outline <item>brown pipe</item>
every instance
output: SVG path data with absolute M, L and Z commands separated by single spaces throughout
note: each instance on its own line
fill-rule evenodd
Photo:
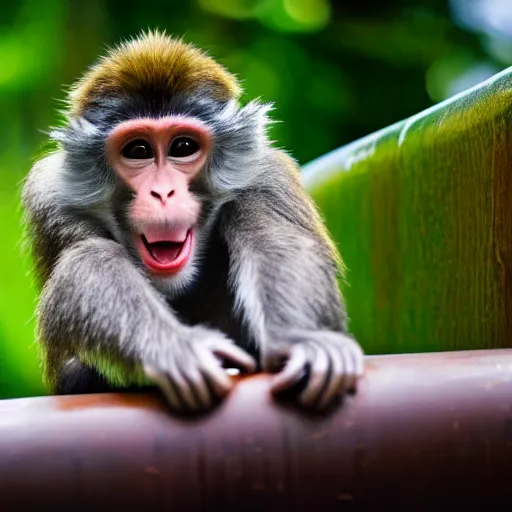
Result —
M 178 511 L 316 510 L 479 510 L 508 510 L 512 504 L 512 350 L 498 350 L 367 357 L 367 372 L 357 395 L 328 417 L 313 417 L 273 402 L 268 393 L 268 377 L 264 375 L 243 379 L 223 406 L 211 415 L 192 421 L 171 416 L 156 394 L 121 394 L 19 399 L 0 402 L 0 511 L 23 510 L 81 510 L 94 511 L 126 509 Z

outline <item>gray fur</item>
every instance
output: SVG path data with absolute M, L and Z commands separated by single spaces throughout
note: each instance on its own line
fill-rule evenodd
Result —
M 184 275 L 162 279 L 147 275 L 128 240 L 125 211 L 131 198 L 105 161 L 104 140 L 112 126 L 96 125 L 85 119 L 70 120 L 69 125 L 52 133 L 61 148 L 35 165 L 24 184 L 23 197 L 27 228 L 42 288 L 38 309 L 38 337 L 45 355 L 46 376 L 56 392 L 74 392 L 73 385 L 59 385 L 66 370 L 76 372 L 95 370 L 117 387 L 150 381 L 157 383 L 175 408 L 205 409 L 213 404 L 206 396 L 205 381 L 212 396 L 222 397 L 231 387 L 214 356 L 224 357 L 252 371 L 251 359 L 230 341 L 259 358 L 259 367 L 273 372 L 289 359 L 290 366 L 277 381 L 282 389 L 292 386 L 306 370 L 310 370 L 310 383 L 299 399 L 306 405 L 329 403 L 335 394 L 355 385 L 355 378 L 361 374 L 362 351 L 346 333 L 346 317 L 336 278 L 337 269 L 327 236 L 319 228 L 320 216 L 298 183 L 296 164 L 271 147 L 266 135 L 267 113 L 270 107 L 253 102 L 242 109 L 232 102 L 211 111 L 200 109 L 202 122 L 209 122 L 215 138 L 211 156 L 193 192 L 203 203 L 203 215 L 196 229 L 198 248 L 196 259 Z

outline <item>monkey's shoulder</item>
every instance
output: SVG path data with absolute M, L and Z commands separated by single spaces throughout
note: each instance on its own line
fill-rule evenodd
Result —
M 298 162 L 289 152 L 281 148 L 269 146 L 263 151 L 263 159 L 267 167 L 271 169 L 275 173 L 296 177 L 300 175 L 300 168 Z
M 30 169 L 23 183 L 22 190 L 22 203 L 25 209 L 34 209 L 40 206 L 44 205 L 45 201 L 56 194 L 59 189 L 59 176 L 65 166 L 65 158 L 64 153 L 60 151 L 56 151 L 46 155 L 35 163 Z

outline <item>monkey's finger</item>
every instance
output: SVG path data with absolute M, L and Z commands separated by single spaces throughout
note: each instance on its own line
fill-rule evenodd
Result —
M 347 361 L 347 367 L 346 371 L 347 377 L 347 389 L 352 391 L 356 391 L 358 378 L 362 376 L 363 373 L 364 357 L 361 350 L 357 350 L 352 347 L 346 347 L 343 352 L 345 353 L 345 358 Z
M 306 387 L 299 397 L 299 401 L 306 406 L 313 406 L 318 399 L 330 378 L 331 368 L 330 359 L 324 347 L 319 345 L 317 345 L 313 351 L 310 372 L 310 376 Z
M 354 356 L 356 364 L 356 368 L 355 373 L 357 377 L 362 377 L 364 373 L 364 353 L 361 347 L 356 343 L 355 342 L 354 352 Z
M 306 364 L 307 364 L 307 357 L 305 345 L 296 345 L 292 347 L 290 357 L 285 366 L 272 380 L 270 388 L 272 393 L 278 393 L 291 387 L 299 381 L 303 377 Z
M 188 366 L 184 373 L 186 378 L 192 387 L 193 391 L 199 402 L 201 407 L 205 409 L 211 407 L 213 404 L 213 398 L 208 388 L 208 386 L 204 376 L 199 370 L 199 369 L 195 364 Z
M 169 378 L 176 388 L 180 396 L 185 403 L 191 410 L 195 411 L 199 409 L 200 405 L 198 399 L 195 395 L 190 384 L 183 374 L 181 370 L 175 362 L 171 362 L 168 371 Z
M 338 396 L 344 392 L 348 381 L 347 372 L 352 371 L 354 368 L 349 368 L 350 364 L 347 360 L 350 356 L 350 354 L 345 354 L 343 350 L 341 352 L 331 345 L 329 344 L 324 347 L 330 358 L 331 369 L 330 378 L 323 392 L 317 405 L 318 409 L 324 409 Z
M 164 394 L 170 406 L 174 409 L 179 410 L 184 409 L 177 393 L 165 374 L 162 372 L 160 372 L 153 367 L 148 365 L 144 365 L 144 371 L 147 377 L 152 381 L 156 383 Z
M 350 338 L 345 340 L 344 346 L 341 349 L 344 354 L 344 357 L 347 362 L 347 367 L 345 371 L 347 378 L 346 386 L 347 390 L 356 391 L 358 379 L 364 374 L 364 353 L 360 345 Z
M 215 342 L 211 348 L 212 352 L 217 356 L 224 358 L 237 365 L 249 373 L 253 373 L 256 369 L 256 362 L 253 357 L 241 348 L 227 340 L 220 340 Z
M 205 347 L 198 347 L 198 361 L 200 361 L 200 370 L 205 376 L 212 387 L 214 392 L 217 397 L 222 398 L 229 393 L 233 386 L 233 381 L 221 366 L 215 356 Z

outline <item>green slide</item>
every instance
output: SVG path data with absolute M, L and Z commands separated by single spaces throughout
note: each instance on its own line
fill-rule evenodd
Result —
M 330 153 L 304 167 L 304 183 L 318 204 L 339 247 L 347 267 L 346 282 L 342 284 L 351 321 L 350 328 L 368 353 L 375 354 L 512 347 L 512 67 L 485 82 L 427 110 Z

